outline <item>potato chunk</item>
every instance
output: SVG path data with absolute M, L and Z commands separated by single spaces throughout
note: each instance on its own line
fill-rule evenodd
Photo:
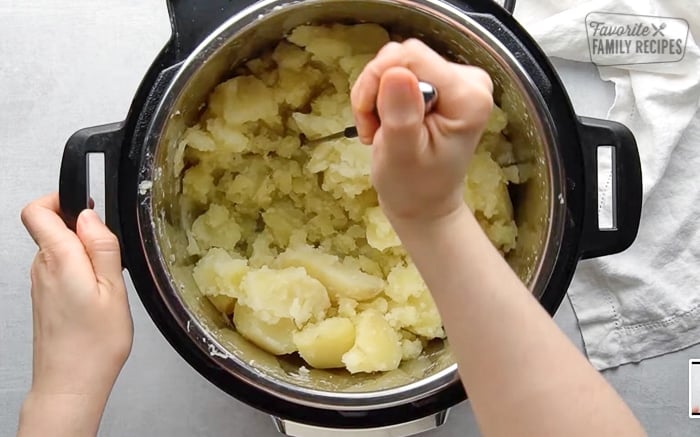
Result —
M 209 210 L 197 218 L 192 225 L 192 234 L 194 241 L 189 245 L 188 249 L 191 254 L 202 254 L 210 248 L 215 247 L 226 249 L 234 249 L 236 244 L 241 239 L 241 232 L 240 228 L 236 222 L 231 216 L 229 210 L 223 206 L 216 204 L 212 204 L 209 208 Z
M 476 153 L 471 160 L 465 186 L 465 199 L 472 209 L 478 210 L 487 218 L 500 218 L 513 217 L 513 211 L 507 187 L 507 181 L 500 166 L 492 159 L 488 153 Z
M 397 369 L 403 355 L 400 336 L 387 322 L 380 312 L 370 309 L 359 314 L 355 320 L 355 342 L 352 348 L 341 358 L 350 373 L 387 371 Z
M 322 283 L 327 289 L 334 301 L 344 297 L 360 301 L 371 299 L 381 292 L 384 286 L 384 281 L 380 278 L 349 267 L 341 263 L 337 257 L 308 246 L 301 246 L 288 249 L 277 257 L 274 264 L 279 267 L 302 267 L 309 275 Z
M 305 48 L 307 52 L 311 53 L 314 60 L 328 64 L 332 64 L 341 58 L 352 54 L 352 49 L 349 41 L 338 38 L 334 38 L 334 27 L 303 26 L 299 26 L 292 31 L 288 38 L 289 41 L 297 45 Z
M 507 115 L 501 108 L 496 105 L 494 105 L 486 126 L 485 128 L 485 132 L 494 133 L 499 133 L 505 129 L 508 123 Z
M 263 220 L 272 234 L 276 243 L 282 247 L 287 246 L 293 231 L 304 226 L 305 219 L 304 212 L 296 207 L 290 202 L 283 201 L 274 204 L 265 211 L 262 215 Z
M 338 315 L 344 317 L 350 318 L 354 318 L 357 314 L 358 302 L 354 300 L 347 298 L 340 298 L 337 303 L 338 311 Z
M 212 136 L 198 128 L 188 128 L 185 132 L 182 141 L 189 147 L 201 151 L 213 151 L 217 149 L 217 144 L 212 137 Z
M 410 297 L 420 297 L 426 290 L 426 286 L 416 267 L 412 263 L 408 265 L 397 265 L 392 269 L 387 278 L 387 286 L 385 292 L 387 296 L 397 303 L 406 303 Z
M 213 188 L 213 183 L 214 179 L 211 173 L 211 169 L 201 163 L 190 168 L 186 171 L 182 181 L 183 185 L 183 194 L 193 201 L 201 204 L 205 204 L 208 202 L 209 196 Z
M 293 336 L 296 330 L 295 322 L 289 318 L 280 318 L 274 323 L 265 322 L 255 311 L 248 307 L 239 303 L 235 307 L 233 314 L 233 321 L 236 328 L 240 334 L 261 348 L 273 354 L 278 355 L 290 354 L 296 351 L 296 346 L 293 340 Z
M 322 186 L 323 190 L 331 193 L 335 199 L 353 199 L 372 187 L 369 178 L 371 160 L 371 149 L 348 139 L 334 141 L 317 146 L 311 154 L 311 158 L 306 167 L 312 173 L 322 173 L 324 177 Z
M 406 339 L 401 340 L 402 360 L 409 360 L 417 358 L 423 350 L 423 346 L 421 340 L 416 338 L 412 340 Z
M 427 288 L 424 288 L 418 296 L 411 296 L 402 304 L 395 303 L 391 304 L 385 317 L 389 324 L 396 329 L 405 329 L 427 339 L 444 338 L 444 332 L 440 315 L 434 302 Z
M 276 270 L 264 266 L 257 270 L 250 271 L 243 279 L 241 283 L 241 295 L 238 302 L 253 309 L 261 320 L 271 324 L 277 323 L 281 318 L 289 318 L 293 320 L 298 328 L 302 326 L 307 322 L 314 320 L 323 320 L 326 311 L 330 306 L 329 298 L 325 288 L 322 283 L 309 276 L 303 268 L 294 267 Z
M 384 214 L 380 207 L 374 207 L 366 210 L 364 220 L 367 228 L 366 237 L 369 245 L 379 250 L 383 250 L 388 248 L 401 246 L 401 242 L 390 223 Z
M 268 87 L 262 80 L 252 76 L 240 76 L 229 80 L 217 86 L 210 98 L 209 108 L 214 115 L 223 117 L 228 124 L 240 126 L 247 122 L 274 120 L 279 118 L 279 109 L 276 103 L 273 89 Z
M 216 141 L 217 149 L 232 153 L 243 153 L 250 150 L 250 139 L 235 126 L 230 125 L 222 118 L 211 118 L 206 122 L 206 127 L 214 141 Z
M 309 100 L 315 89 L 317 89 L 324 79 L 324 75 L 321 71 L 310 66 L 300 68 L 283 68 L 279 70 L 278 86 L 275 90 L 276 99 L 281 104 L 286 104 L 295 110 L 301 109 Z
M 317 324 L 308 325 L 301 331 L 294 334 L 293 339 L 301 357 L 312 366 L 319 369 L 343 367 L 342 357 L 355 344 L 355 327 L 350 319 L 341 317 L 326 318 Z
M 201 293 L 206 296 L 214 296 L 221 295 L 228 296 L 232 298 L 240 298 L 239 286 L 244 276 L 248 271 L 247 260 L 235 259 L 225 250 L 220 248 L 212 248 L 200 260 L 193 269 L 193 277 Z
M 214 306 L 218 311 L 224 314 L 229 315 L 233 313 L 236 303 L 235 299 L 229 296 L 221 295 L 210 295 L 206 297 Z
M 312 54 L 314 59 L 326 63 L 333 63 L 338 60 L 354 54 L 374 54 L 385 44 L 390 41 L 388 33 L 384 28 L 373 23 L 365 23 L 352 26 L 340 24 L 329 26 L 300 26 L 294 29 L 287 39 L 293 43 L 303 47 Z
M 310 59 L 311 55 L 310 53 L 293 44 L 291 44 L 285 41 L 281 41 L 276 47 L 272 55 L 272 58 L 281 69 L 299 70 L 307 64 Z

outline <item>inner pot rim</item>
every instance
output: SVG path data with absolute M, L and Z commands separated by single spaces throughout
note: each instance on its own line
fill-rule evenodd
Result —
M 149 269 L 155 281 L 159 295 L 180 328 L 193 343 L 231 376 L 273 395 L 298 404 L 330 409 L 359 410 L 386 408 L 425 398 L 459 381 L 456 363 L 428 377 L 405 385 L 382 390 L 363 392 L 335 392 L 313 389 L 270 377 L 226 350 L 189 310 L 172 281 L 156 233 L 156 219 L 153 206 L 152 189 L 139 189 L 137 195 L 137 218 L 141 242 Z M 562 180 L 559 160 L 554 141 L 555 129 L 542 97 L 525 69 L 505 46 L 463 11 L 440 0 L 374 0 L 388 7 L 408 7 L 456 29 L 476 42 L 504 69 L 521 94 L 538 132 L 547 166 L 549 204 L 545 238 L 529 285 L 530 291 L 543 292 L 558 256 L 559 241 L 562 235 L 564 202 L 554 202 L 562 199 L 566 192 L 554 183 Z M 153 164 L 169 119 L 176 104 L 190 85 L 190 80 L 197 70 L 251 26 L 263 24 L 267 19 L 292 9 L 334 2 L 345 3 L 349 0 L 307 0 L 287 2 L 283 0 L 264 0 L 245 9 L 228 19 L 201 43 L 184 62 L 170 83 L 155 112 L 149 127 L 141 157 L 137 183 L 138 187 L 152 186 L 154 179 L 166 176 L 155 170 Z

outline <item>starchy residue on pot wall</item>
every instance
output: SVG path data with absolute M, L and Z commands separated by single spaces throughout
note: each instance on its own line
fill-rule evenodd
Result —
M 228 316 L 239 333 L 264 350 L 277 355 L 297 353 L 313 368 L 345 368 L 352 373 L 396 370 L 401 362 L 417 358 L 430 340 L 444 338 L 440 317 L 427 289 L 382 212 L 369 179 L 371 149 L 354 140 L 342 139 L 307 148 L 301 140 L 334 133 L 353 123 L 348 92 L 363 67 L 390 38 L 380 25 L 299 26 L 271 51 L 247 63 L 235 77 L 219 85 L 209 97 L 206 111 L 197 125 L 188 129 L 179 143 L 177 172 L 182 178 L 182 207 L 191 224 L 186 230 L 193 278 L 199 289 L 219 311 Z M 505 113 L 495 107 L 483 138 L 469 168 L 465 186 L 465 199 L 493 243 L 504 255 L 515 248 L 518 235 L 507 185 L 522 183 L 527 177 L 515 163 L 514 153 L 504 134 L 509 127 Z

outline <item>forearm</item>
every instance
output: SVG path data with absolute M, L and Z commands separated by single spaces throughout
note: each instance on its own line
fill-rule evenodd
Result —
M 467 390 L 478 421 L 486 436 L 630 436 L 644 435 L 642 429 L 624 403 L 557 327 L 491 244 L 472 215 L 466 208 L 446 218 L 441 223 L 417 228 L 415 224 L 394 222 L 394 226 L 434 296 L 459 366 L 460 375 Z
M 106 397 L 95 397 L 79 395 L 41 395 L 29 393 L 23 404 L 20 415 L 17 437 L 41 437 L 49 435 L 55 437 L 94 437 L 97 433 L 106 401 Z

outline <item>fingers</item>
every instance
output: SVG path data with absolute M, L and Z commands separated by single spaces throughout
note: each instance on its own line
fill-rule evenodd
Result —
M 41 249 L 56 244 L 66 238 L 74 238 L 73 233 L 69 230 L 60 216 L 59 211 L 59 200 L 57 192 L 38 199 L 26 206 L 21 213 L 21 219 L 25 227 L 35 242 Z
M 472 66 L 456 64 L 449 64 L 460 86 L 452 95 L 449 102 L 444 104 L 453 106 L 445 111 L 453 115 L 447 117 L 460 121 L 463 130 L 472 130 L 476 128 L 483 128 L 485 124 L 488 120 L 493 109 L 493 83 L 490 77 L 484 70 Z M 468 106 L 463 103 L 468 101 Z
M 385 141 L 385 146 L 391 149 L 392 155 L 400 158 L 401 154 L 415 156 L 417 151 L 409 145 L 416 144 L 421 145 L 422 141 L 416 141 L 422 137 L 424 128 L 423 124 L 425 103 L 419 90 L 416 76 L 408 69 L 401 67 L 392 67 L 385 71 L 381 78 L 378 89 L 377 102 L 377 108 L 382 128 L 382 134 Z
M 410 39 L 400 44 L 394 42 L 386 45 L 373 60 L 368 63 L 354 85 L 351 94 L 352 105 L 361 141 L 368 143 L 378 127 L 377 120 L 373 113 L 377 101 L 381 79 L 388 69 L 395 67 L 403 67 L 411 71 L 419 80 L 429 82 L 437 89 L 439 98 L 434 111 L 447 119 L 467 121 L 472 117 L 482 115 L 485 107 L 489 109 L 492 102 L 493 84 L 488 74 L 477 67 L 460 65 L 449 62 L 419 40 Z M 463 105 L 465 101 L 471 102 L 468 106 Z
M 120 250 L 119 243 L 116 237 L 102 222 L 96 213 L 92 210 L 84 210 L 79 216 L 76 227 L 77 234 L 83 244 L 92 264 L 98 282 L 104 284 L 109 289 L 113 289 L 113 286 L 123 280 L 122 275 L 121 255 Z
M 374 61 L 370 61 L 365 68 L 356 81 L 351 92 L 351 102 L 360 141 L 366 144 L 371 144 L 374 135 L 379 126 L 379 121 L 376 116 L 375 112 L 382 70 L 378 71 L 376 67 L 372 67 Z M 403 52 L 403 48 L 401 44 L 396 42 L 388 42 L 377 54 L 375 59 L 385 59 L 383 65 L 401 66 L 401 60 Z

